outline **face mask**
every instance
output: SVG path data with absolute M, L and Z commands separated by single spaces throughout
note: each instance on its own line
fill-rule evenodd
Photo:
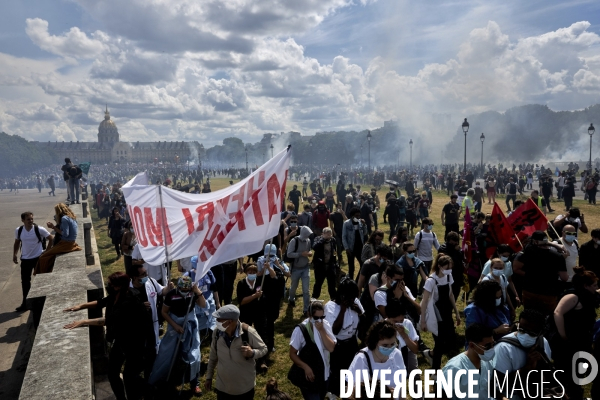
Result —
M 226 327 L 224 327 L 222 322 L 218 322 L 217 320 L 216 325 L 216 327 L 219 331 L 224 332 L 226 329 Z
M 565 241 L 569 243 L 572 243 L 574 241 L 575 237 L 576 236 L 572 235 L 566 234 L 565 237 Z
M 505 257 L 501 256 L 500 258 L 503 262 L 507 262 L 508 261 L 508 257 Z
M 414 259 L 415 258 L 415 254 L 414 253 L 411 253 L 407 254 L 407 257 L 411 259 Z
M 545 245 L 548 241 L 548 238 L 545 238 L 541 241 L 544 242 Z
M 452 270 L 450 269 L 448 270 L 443 270 L 443 274 L 446 275 L 446 276 L 451 274 L 452 272 Z
M 295 222 L 293 223 L 291 223 L 290 226 L 293 227 L 297 227 L 297 223 Z
M 379 261 L 380 264 L 383 264 L 385 262 L 383 258 L 380 258 Z
M 517 338 L 522 346 L 526 348 L 529 348 L 536 344 L 537 338 L 527 334 L 517 333 Z
M 141 279 L 141 283 L 143 284 L 147 284 L 145 283 L 147 282 L 149 278 L 147 277 L 145 277 Z
M 252 281 L 256 280 L 257 274 L 248 274 L 247 276 L 248 280 Z
M 357 223 L 359 222 L 359 219 L 357 218 L 353 218 L 353 221 Z
M 600 239 L 596 239 L 595 242 L 596 244 L 600 245 Z
M 131 229 L 130 230 L 131 233 L 135 233 L 133 228 Z
M 494 358 L 495 354 L 495 350 L 496 349 L 492 348 L 488 350 L 485 350 L 483 354 L 478 354 L 478 355 L 482 361 L 490 361 Z
M 395 348 L 396 347 L 386 348 L 388 347 L 379 346 L 378 349 L 381 354 L 387 357 L 389 357 L 393 352 Z
M 500 270 L 495 269 L 492 271 L 493 275 L 498 277 L 502 275 L 504 273 L 504 269 Z
M 431 230 L 433 229 L 433 225 L 428 225 L 428 230 L 432 231 Z
M 495 303 L 497 307 L 501 305 L 502 301 L 502 298 L 497 298 L 495 302 Z

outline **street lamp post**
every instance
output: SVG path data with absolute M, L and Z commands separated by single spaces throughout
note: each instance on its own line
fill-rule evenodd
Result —
M 410 169 L 409 174 L 412 170 L 412 150 L 413 142 L 411 138 L 409 143 L 410 147 Z
M 464 118 L 464 122 L 462 124 L 462 129 L 464 133 L 465 137 L 464 148 L 464 169 L 463 171 L 466 176 L 466 164 L 467 144 L 467 133 L 469 129 L 469 123 L 467 122 L 467 118 Z
M 368 147 L 368 166 L 369 172 L 371 168 L 370 159 L 370 143 L 372 136 L 370 131 L 369 130 L 367 135 Z
M 361 158 L 360 165 L 362 169 L 363 157 L 363 145 L 362 143 L 360 148 L 361 150 Z
M 245 149 L 246 165 L 246 170 L 247 174 L 249 172 L 248 165 L 248 148 L 246 145 Z
M 483 162 L 483 146 L 485 138 L 485 136 L 483 132 L 480 137 L 482 147 L 481 148 L 481 165 L 480 165 L 482 177 L 483 177 L 484 173 Z
M 271 151 L 271 158 L 273 158 L 273 155 L 274 147 L 271 143 L 270 147 Z
M 591 123 L 589 128 L 588 129 L 588 133 L 590 137 L 590 152 L 589 161 L 590 175 L 591 173 L 593 168 L 592 167 L 592 137 L 595 131 L 595 129 L 592 123 Z

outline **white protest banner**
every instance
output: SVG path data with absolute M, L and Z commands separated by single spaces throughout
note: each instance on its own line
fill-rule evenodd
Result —
M 198 255 L 197 279 L 201 278 L 211 267 L 259 251 L 263 246 L 265 240 L 276 235 L 279 229 L 290 158 L 289 146 L 239 183 L 215 192 L 203 194 L 190 194 L 159 186 L 144 184 L 148 181 L 145 173 L 141 173 L 125 184 L 122 188 L 143 259 L 150 265 L 159 265 L 165 262 Z

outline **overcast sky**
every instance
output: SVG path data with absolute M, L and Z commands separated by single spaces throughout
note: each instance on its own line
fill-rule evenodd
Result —
M 502 1 L 306 0 L 106 0 L 25 0 L 5 2 L 0 13 L 0 130 L 34 140 L 95 141 L 106 102 L 124 140 L 198 140 L 210 147 L 229 135 L 256 142 L 265 132 L 299 131 L 305 134 L 333 130 L 358 130 L 381 127 L 384 120 L 396 118 L 418 127 L 432 113 L 450 113 L 457 124 L 468 114 L 488 110 L 502 111 L 521 104 L 542 103 L 555 110 L 575 110 L 600 102 L 600 1 Z

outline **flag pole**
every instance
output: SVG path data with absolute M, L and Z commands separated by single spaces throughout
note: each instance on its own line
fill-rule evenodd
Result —
M 273 238 L 271 238 L 269 244 L 269 248 L 266 262 L 268 262 L 270 267 L 271 246 L 273 241 Z M 264 281 L 266 274 L 266 266 L 263 266 L 263 273 L 260 287 L 263 288 Z M 258 298 L 258 300 L 259 302 L 262 297 L 262 296 Z
M 166 230 L 164 225 L 165 223 L 166 212 L 163 207 L 162 188 L 162 184 L 158 185 L 160 209 L 159 213 L 161 220 L 161 229 L 164 247 L 165 255 L 165 263 L 166 267 L 165 268 L 167 272 L 167 281 L 165 282 L 167 286 L 171 279 L 171 269 L 169 266 L 169 255 L 167 241 Z

